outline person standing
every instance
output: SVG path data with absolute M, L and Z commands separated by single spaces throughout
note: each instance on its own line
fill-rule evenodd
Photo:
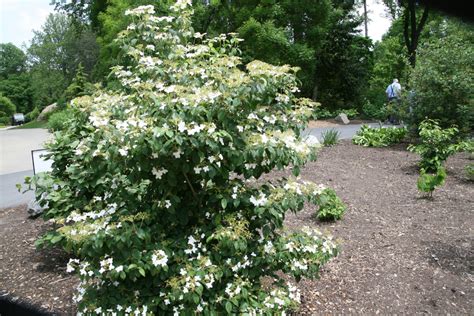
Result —
M 393 83 L 388 86 L 385 92 L 386 92 L 387 97 L 389 105 L 391 109 L 389 117 L 389 122 L 393 124 L 396 124 L 398 120 L 397 119 L 395 114 L 399 109 L 400 102 L 401 98 L 401 86 L 397 79 L 393 79 Z

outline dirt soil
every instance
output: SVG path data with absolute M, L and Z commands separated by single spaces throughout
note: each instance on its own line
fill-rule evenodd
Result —
M 416 187 L 417 171 L 417 156 L 406 151 L 406 145 L 378 149 L 355 146 L 346 140 L 336 146 L 322 149 L 318 161 L 308 164 L 302 171 L 301 178 L 333 187 L 349 208 L 342 221 L 324 224 L 313 218 L 314 210 L 308 206 L 301 213 L 288 215 L 286 222 L 288 227 L 297 229 L 303 226 L 312 226 L 333 234 L 341 243 L 341 253 L 323 268 L 320 280 L 302 280 L 299 284 L 302 294 L 302 305 L 297 314 L 302 315 L 324 314 L 423 314 L 472 314 L 474 307 L 474 184 L 465 180 L 463 168 L 469 161 L 467 154 L 458 154 L 448 160 L 447 165 L 448 177 L 445 186 L 435 191 L 433 200 L 421 199 Z M 60 250 L 38 251 L 32 244 L 37 237 L 48 225 L 40 220 L 27 219 L 25 206 L 0 210 L 0 295 L 5 294 L 33 303 L 60 314 L 71 314 L 75 311 L 71 299 L 77 279 L 65 273 L 67 258 Z M 267 178 L 277 178 L 288 174 L 284 172 L 275 172 Z

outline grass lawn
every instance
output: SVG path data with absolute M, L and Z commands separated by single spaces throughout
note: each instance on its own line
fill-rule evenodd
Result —
M 38 128 L 47 128 L 47 122 L 45 121 L 37 121 L 35 120 L 19 126 L 14 128 L 17 129 L 21 129 Z

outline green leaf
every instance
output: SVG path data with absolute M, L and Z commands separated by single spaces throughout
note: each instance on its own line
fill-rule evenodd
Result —
M 139 267 L 138 270 L 140 274 L 141 274 L 144 278 L 146 274 L 144 269 L 141 267 Z
M 224 210 L 227 206 L 227 199 L 223 198 L 221 201 L 221 205 Z
M 55 236 L 51 239 L 51 243 L 53 244 L 57 243 L 63 239 L 63 236 L 61 235 L 57 235 Z
M 228 314 L 230 314 L 232 311 L 232 303 L 229 301 L 227 301 L 225 305 L 225 308 Z

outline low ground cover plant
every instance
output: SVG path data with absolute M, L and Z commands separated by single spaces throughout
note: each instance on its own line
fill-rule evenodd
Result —
M 331 221 L 341 219 L 347 208 L 343 201 L 339 198 L 334 190 L 326 187 L 318 197 L 318 202 L 319 208 L 316 214 L 317 218 L 322 221 Z
M 317 106 L 313 111 L 313 119 L 321 119 L 319 120 L 326 119 L 332 119 L 334 118 L 341 113 L 345 113 L 349 119 L 353 119 L 359 115 L 359 112 L 355 109 L 343 109 L 332 111 L 329 110 L 320 106 Z
M 83 96 L 71 101 L 72 118 L 48 146 L 53 164 L 52 172 L 35 178 L 37 197 L 49 207 L 44 216 L 56 226 L 37 242 L 37 246 L 60 245 L 72 255 L 66 270 L 75 273 L 82 279 L 74 298 L 80 314 L 126 313 L 167 315 L 280 314 L 297 308 L 300 298 L 297 288 L 276 272 L 282 272 L 298 281 L 302 277 L 316 278 L 321 266 L 337 253 L 337 246 L 331 239 L 314 230 L 286 231 L 282 229 L 286 211 L 300 211 L 306 202 L 321 203 L 324 187 L 296 179 L 282 179 L 279 183 L 255 182 L 263 173 L 291 166 L 295 176 L 305 163 L 315 159 L 318 146 L 303 142 L 301 136 L 315 104 L 311 100 L 294 97 L 298 90 L 295 68 L 254 61 L 245 66 L 241 64 L 238 38 L 231 34 L 209 39 L 191 29 L 190 1 L 177 1 L 171 8 L 172 16 L 155 16 L 153 6 L 144 6 L 127 11 L 132 23 L 120 36 L 126 61 L 112 70 L 119 87 L 115 90 L 98 89 L 92 96 Z
M 329 129 L 329 130 L 322 132 L 321 137 L 322 135 L 322 142 L 324 146 L 330 146 L 335 145 L 338 143 L 340 135 L 340 132 L 335 129 Z
M 363 125 L 353 138 L 353 143 L 357 145 L 368 147 L 384 147 L 401 142 L 407 134 L 407 129 L 403 127 L 399 128 L 394 127 L 392 128 L 373 128 L 367 125 Z

